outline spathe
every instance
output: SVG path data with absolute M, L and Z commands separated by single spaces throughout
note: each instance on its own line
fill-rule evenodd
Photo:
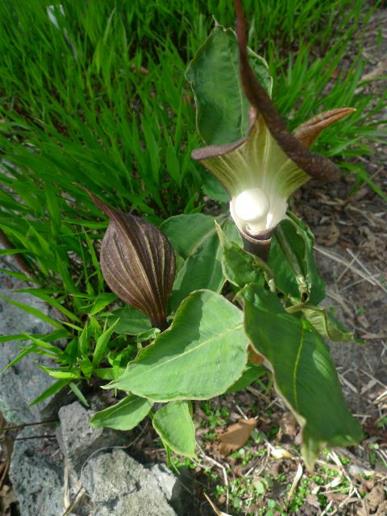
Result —
M 100 256 L 101 269 L 104 277 L 111 290 L 123 301 L 137 308 L 148 315 L 153 325 L 161 329 L 166 329 L 167 305 L 168 298 L 171 291 L 175 275 L 175 257 L 173 249 L 167 238 L 154 226 L 139 217 L 116 210 L 108 206 L 94 195 L 89 193 L 95 204 L 110 218 L 110 222 L 102 242 Z

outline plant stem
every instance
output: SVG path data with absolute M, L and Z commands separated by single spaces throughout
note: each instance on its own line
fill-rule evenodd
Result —
M 261 238 L 254 237 L 246 233 L 240 232 L 243 242 L 245 250 L 254 255 L 258 257 L 266 263 L 269 255 L 271 241 L 271 232 L 266 234 Z

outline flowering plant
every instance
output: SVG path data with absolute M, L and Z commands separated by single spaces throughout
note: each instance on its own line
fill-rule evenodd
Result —
M 198 128 L 208 146 L 193 151 L 192 157 L 202 163 L 220 182 L 230 194 L 230 213 L 242 236 L 250 243 L 256 241 L 256 249 L 260 249 L 259 241 L 269 239 L 273 230 L 286 216 L 288 198 L 312 177 L 331 180 L 340 173 L 335 165 L 328 159 L 310 152 L 308 148 L 315 140 L 322 130 L 354 111 L 352 108 L 338 108 L 319 114 L 299 127 L 291 135 L 270 98 L 271 83 L 264 59 L 248 51 L 246 25 L 240 1 L 235 3 L 238 19 L 237 28 L 239 56 L 236 55 L 236 44 L 234 34 L 217 26 L 191 63 L 188 76 L 196 96 L 198 111 Z M 226 93 L 235 97 L 244 96 L 244 100 L 234 104 L 231 100 L 225 111 L 224 100 L 219 94 L 219 83 L 229 80 L 233 66 L 237 66 L 238 59 L 240 70 L 240 81 L 236 80 Z M 265 87 L 259 82 L 249 61 L 249 56 L 259 62 L 258 72 Z M 232 129 L 219 131 L 218 125 L 227 117 Z M 234 134 L 240 137 L 234 141 L 223 141 Z M 242 123 L 248 119 L 248 127 Z
M 338 108 L 315 117 L 290 135 L 269 97 L 271 82 L 265 62 L 247 49 L 246 28 L 240 3 L 236 1 L 238 23 L 237 40 L 233 32 L 217 27 L 200 50 L 188 69 L 188 77 L 194 90 L 198 112 L 198 128 L 208 146 L 192 153 L 224 186 L 230 194 L 230 212 L 235 225 L 222 216 L 217 219 L 203 214 L 179 215 L 164 221 L 159 230 L 146 222 L 108 207 L 94 197 L 94 201 L 111 219 L 101 250 L 102 271 L 111 289 L 129 305 L 114 324 L 116 332 L 126 318 L 126 334 L 136 335 L 130 321 L 144 319 L 152 331 L 138 343 L 139 349 L 132 360 L 102 374 L 112 382 L 104 388 L 124 393 L 118 403 L 96 414 L 92 420 L 94 425 L 130 430 L 149 414 L 166 448 L 187 456 L 195 456 L 195 436 L 191 400 L 203 400 L 245 388 L 265 371 L 272 375 L 275 389 L 297 420 L 302 430 L 302 453 L 307 466 L 311 468 L 323 446 L 345 446 L 358 442 L 362 435 L 360 426 L 347 410 L 334 365 L 324 339 L 347 340 L 351 338 L 325 309 L 318 306 L 324 296 L 324 286 L 313 259 L 313 236 L 293 214 L 287 214 L 287 198 L 311 177 L 332 178 L 338 171 L 330 160 L 311 153 L 308 148 L 323 128 L 349 114 L 351 108 Z M 234 302 L 220 294 L 226 284 Z M 132 306 L 141 309 L 134 316 Z M 240 75 L 234 72 L 240 62 Z

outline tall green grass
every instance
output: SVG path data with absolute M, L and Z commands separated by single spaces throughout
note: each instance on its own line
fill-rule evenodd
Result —
M 105 226 L 83 188 L 87 188 L 111 204 L 126 210 L 135 210 L 156 223 L 169 215 L 201 209 L 204 171 L 189 158 L 192 148 L 201 144 L 195 132 L 193 99 L 183 76 L 186 66 L 216 21 L 226 26 L 235 25 L 232 1 L 138 0 L 66 0 L 52 8 L 49 2 L 38 0 L 3 0 L 0 4 L 0 148 L 3 160 L 0 172 L 0 227 L 36 270 L 36 280 L 68 304 L 80 308 L 79 294 L 86 292 L 91 298 L 104 290 L 94 244 Z M 358 112 L 325 133 L 318 145 L 329 155 L 339 157 L 347 169 L 352 167 L 351 158 L 369 152 L 367 141 L 381 137 L 371 115 L 381 110 L 383 103 L 365 95 L 360 81 L 364 65 L 360 54 L 349 67 L 345 59 L 349 44 L 361 30 L 370 14 L 361 0 L 302 1 L 298 0 L 245 0 L 246 13 L 251 21 L 249 45 L 266 56 L 274 77 L 274 100 L 292 127 L 322 110 L 346 105 L 356 107 Z M 362 181 L 369 179 L 362 170 L 354 169 Z

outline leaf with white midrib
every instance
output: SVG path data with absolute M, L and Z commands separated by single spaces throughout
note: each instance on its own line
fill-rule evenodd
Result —
M 274 384 L 277 391 L 296 418 L 302 428 L 303 443 L 302 448 L 303 455 L 308 467 L 312 466 L 322 448 L 326 446 L 348 446 L 358 442 L 362 435 L 360 425 L 351 415 L 346 405 L 334 365 L 329 353 L 329 349 L 310 323 L 306 320 L 286 313 L 276 295 L 250 284 L 243 292 L 245 303 L 245 330 L 255 350 L 264 356 L 273 373 Z
M 220 295 L 210 291 L 203 290 L 194 292 L 183 301 L 178 310 L 171 328 L 160 334 L 152 345 L 142 351 L 136 360 L 129 365 L 125 372 L 110 388 L 118 388 L 157 401 L 193 399 L 207 399 L 221 394 L 240 378 L 247 361 L 247 348 L 248 342 L 243 330 L 242 315 L 240 310 Z

